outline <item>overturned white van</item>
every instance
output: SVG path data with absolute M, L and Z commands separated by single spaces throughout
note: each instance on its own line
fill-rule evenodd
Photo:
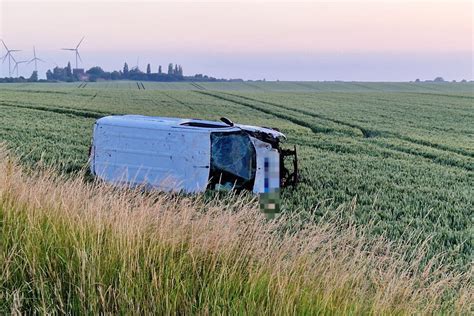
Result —
M 222 188 L 235 189 L 246 189 L 258 193 L 272 192 L 283 186 L 297 183 L 297 163 L 296 150 L 281 150 L 280 143 L 286 136 L 275 129 L 235 124 L 223 117 L 220 122 L 202 120 L 134 115 L 104 116 L 95 122 L 90 153 L 91 173 L 104 181 L 116 184 L 140 185 L 165 191 L 193 193 Z M 285 157 L 293 157 L 293 170 L 291 173 L 284 165 Z

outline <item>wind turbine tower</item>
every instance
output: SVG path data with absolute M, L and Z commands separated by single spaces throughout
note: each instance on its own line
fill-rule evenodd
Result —
M 78 58 L 82 63 L 82 60 L 80 56 L 79 51 L 78 49 L 80 45 L 84 39 L 84 36 L 80 41 L 75 48 L 62 48 L 62 50 L 74 51 L 75 53 L 75 59 L 76 63 L 75 64 L 77 70 L 78 68 Z
M 19 64 L 26 63 L 29 61 L 25 60 L 23 61 L 15 61 L 15 65 L 13 69 L 13 73 L 15 70 L 16 68 L 16 76 L 19 77 Z
M 33 45 L 33 54 L 34 52 L 33 56 L 35 56 L 27 63 L 29 64 L 34 61 L 35 65 L 35 70 L 37 73 L 37 61 L 44 62 L 45 62 L 45 61 L 39 58 L 37 58 L 36 53 L 35 47 Z
M 21 50 L 9 49 L 6 45 L 6 43 L 2 40 L 1 40 L 4 47 L 7 53 L 6 54 L 3 58 L 2 62 L 3 64 L 8 57 L 9 69 L 9 77 L 11 77 L 12 70 L 11 69 L 11 60 L 13 60 L 16 64 L 16 61 L 12 54 L 13 52 L 17 52 Z

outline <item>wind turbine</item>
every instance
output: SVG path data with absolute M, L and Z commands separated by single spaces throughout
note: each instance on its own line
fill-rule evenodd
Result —
M 14 72 L 16 68 L 16 76 L 19 77 L 18 72 L 19 74 L 18 65 L 20 64 L 29 62 L 27 60 L 21 61 L 16 61 L 15 59 L 15 65 L 13 69 L 13 73 Z
M 11 61 L 13 58 L 13 60 L 16 64 L 16 61 L 12 54 L 10 53 L 15 52 L 17 52 L 21 50 L 10 49 L 8 48 L 3 40 L 1 40 L 3 45 L 4 46 L 7 53 L 6 54 L 3 58 L 2 63 L 4 63 L 8 56 L 9 66 L 9 76 L 11 77 Z
M 83 37 L 80 41 L 75 48 L 62 48 L 62 50 L 74 51 L 75 52 L 76 66 L 76 70 L 78 67 L 78 57 L 81 62 L 82 62 L 82 60 L 79 53 L 78 49 L 80 45 L 84 39 L 86 37 Z
M 39 58 L 37 58 L 36 53 L 35 47 L 33 45 L 34 58 L 33 58 L 27 63 L 29 64 L 34 61 L 35 65 L 35 70 L 37 73 L 37 61 L 45 62 L 45 61 Z

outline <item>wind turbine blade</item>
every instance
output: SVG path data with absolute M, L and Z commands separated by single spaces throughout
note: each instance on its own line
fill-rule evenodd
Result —
M 83 62 L 81 57 L 78 51 L 76 52 L 78 57 L 81 62 Z
M 10 54 L 11 57 L 15 63 L 17 62 L 13 55 Z
M 20 50 L 10 50 L 10 52 L 18 52 L 22 50 Z
M 86 37 L 82 37 L 82 38 L 78 44 L 77 43 L 76 49 L 78 49 L 78 48 L 84 39 Z
M 37 60 L 44 63 L 47 62 L 45 60 L 38 58 L 35 59 Z
M 67 48 L 61 48 L 61 50 L 75 51 L 77 49 Z
M 8 52 L 9 50 L 4 41 L 2 40 L 1 40 L 3 45 Z
M 29 59 L 28 64 L 29 64 L 34 61 L 35 61 L 35 58 L 34 58 L 30 60 Z

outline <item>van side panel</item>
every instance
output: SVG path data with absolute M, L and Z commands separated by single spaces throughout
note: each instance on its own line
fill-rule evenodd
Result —
M 209 177 L 210 153 L 210 137 L 209 132 L 202 132 L 195 130 L 170 129 L 164 130 L 125 126 L 102 124 L 98 123 L 94 131 L 93 145 L 94 151 L 92 169 L 99 178 L 116 184 L 143 185 L 162 190 L 175 192 L 182 191 L 191 193 L 205 191 Z

